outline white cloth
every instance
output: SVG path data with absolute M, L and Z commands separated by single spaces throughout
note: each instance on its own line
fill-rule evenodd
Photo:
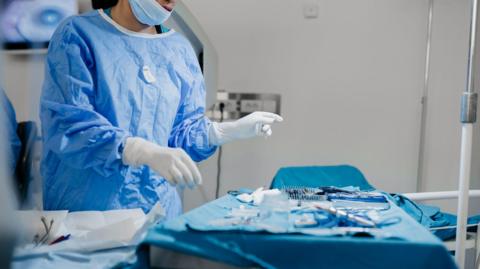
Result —
M 246 203 L 252 203 L 253 201 L 253 204 L 258 206 L 259 205 L 263 202 L 265 195 L 280 195 L 281 191 L 277 189 L 266 190 L 265 191 L 263 187 L 260 187 L 251 194 L 244 193 L 237 196 L 235 197 L 240 201 Z

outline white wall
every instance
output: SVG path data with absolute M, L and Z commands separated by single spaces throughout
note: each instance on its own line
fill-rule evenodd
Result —
M 305 20 L 302 15 L 303 4 L 313 2 L 292 0 L 239 1 L 231 0 L 184 0 L 202 24 L 218 50 L 220 75 L 219 87 L 234 91 L 282 93 L 282 114 L 286 121 L 275 128 L 273 139 L 245 141 L 225 146 L 221 193 L 241 187 L 267 186 L 278 168 L 287 165 L 323 165 L 348 163 L 359 167 L 373 184 L 379 188 L 394 192 L 411 192 L 416 190 L 419 143 L 420 99 L 423 82 L 428 4 L 426 0 L 318 0 L 321 15 L 315 20 Z M 432 69 L 428 116 L 424 191 L 457 189 L 459 133 L 459 95 L 464 88 L 469 14 L 467 0 L 435 0 L 434 35 L 432 49 Z M 213 195 L 216 169 L 215 158 L 201 165 L 209 195 Z M 197 192 L 188 192 L 185 201 L 187 209 L 197 206 L 205 199 Z M 448 209 L 455 208 L 451 202 Z
M 456 183 L 459 171 L 460 141 L 460 99 L 462 92 L 465 88 L 468 46 L 469 16 L 469 11 L 466 4 L 468 1 L 458 1 L 436 0 L 434 11 L 434 23 L 432 44 L 431 79 L 429 92 L 426 140 L 425 168 L 424 175 L 425 181 L 424 188 L 430 190 L 450 190 L 458 187 Z
M 459 1 L 441 0 L 436 0 L 434 11 L 434 24 L 432 46 L 432 58 L 431 81 L 429 92 L 426 140 L 425 148 L 426 152 L 424 162 L 425 168 L 423 176 L 424 180 L 423 186 L 425 190 L 432 191 L 453 190 L 458 189 L 458 182 L 461 134 L 460 113 L 460 97 L 466 86 L 466 76 L 470 15 L 470 1 L 464 0 Z M 472 187 L 480 188 L 480 173 L 479 169 L 480 159 L 479 129 L 477 123 L 475 138 L 476 148 L 474 152 L 474 157 L 472 173 Z M 451 211 L 456 211 L 456 200 L 449 203 L 437 203 Z M 474 199 L 471 204 L 474 212 L 480 212 L 480 206 L 479 199 Z

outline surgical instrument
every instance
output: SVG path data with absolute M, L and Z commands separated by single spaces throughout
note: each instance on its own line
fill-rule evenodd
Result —
M 352 222 L 364 227 L 376 227 L 377 225 L 376 223 L 370 220 L 365 217 L 358 216 L 347 212 L 343 210 L 337 209 L 332 206 L 320 203 L 315 203 L 314 206 L 319 209 L 327 212 L 331 214 L 335 215 L 340 218 L 344 218 Z
M 48 225 L 47 223 L 47 219 L 43 216 L 42 215 L 41 220 L 42 224 L 45 230 L 45 234 L 41 237 L 39 236 L 41 235 L 37 233 L 34 237 L 33 242 L 35 245 L 36 246 L 42 245 L 46 243 L 48 239 L 52 228 L 54 223 L 54 219 L 51 219 Z

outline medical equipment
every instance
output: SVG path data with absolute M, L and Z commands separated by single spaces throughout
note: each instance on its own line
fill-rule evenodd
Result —
M 241 93 L 234 90 L 230 90 L 220 89 L 217 94 L 217 102 L 213 109 L 206 113 L 211 113 L 210 118 L 218 120 L 223 117 L 226 121 L 231 121 L 239 119 L 252 113 L 257 111 L 261 111 L 273 113 L 281 115 L 281 94 L 261 93 Z
M 286 193 L 290 199 L 299 201 L 299 205 L 302 201 L 325 201 L 327 198 L 325 194 L 325 192 L 318 188 L 296 187 L 290 187 L 286 188 L 282 188 L 282 192 Z
M 377 212 L 390 209 L 390 205 L 383 195 L 376 193 L 363 193 L 355 190 L 332 188 L 334 187 L 322 188 L 298 188 L 286 188 L 281 191 L 275 190 L 269 190 L 275 192 L 270 194 L 261 187 L 252 193 L 237 191 L 231 191 L 230 194 L 235 196 L 241 202 L 259 206 L 260 210 L 260 216 L 249 216 L 248 223 L 257 227 L 261 224 L 265 224 L 265 221 L 272 221 L 271 218 L 276 218 L 275 223 L 288 223 L 292 215 L 293 221 L 293 226 L 299 228 L 313 227 L 317 225 L 323 227 L 346 226 L 363 227 L 379 227 L 397 224 L 400 220 L 396 218 L 381 219 Z M 327 201 L 328 194 L 340 194 L 349 194 L 348 198 L 356 198 L 355 193 L 359 195 L 361 201 L 347 201 L 343 200 L 335 201 Z M 241 220 L 234 222 L 232 220 L 228 221 L 216 220 L 216 224 L 222 224 L 222 226 L 247 224 Z M 261 203 L 258 204 L 254 202 L 254 196 L 265 193 Z M 303 205 L 297 201 L 306 201 Z M 296 200 L 296 204 L 289 203 Z M 383 204 L 378 201 L 385 201 Z
M 62 211 L 48 212 L 32 210 L 15 211 L 15 218 L 17 219 L 18 225 L 21 231 L 17 240 L 17 244 L 25 247 L 29 249 L 38 248 L 50 243 L 54 238 L 59 236 L 59 232 L 68 212 L 66 211 Z
M 41 219 L 45 232 L 44 232 L 43 236 L 40 234 L 36 234 L 33 239 L 33 244 L 36 246 L 44 245 L 49 239 L 54 222 L 54 218 L 49 221 L 47 221 L 46 217 L 42 216 Z
M 285 192 L 288 195 L 290 199 L 298 201 L 298 205 L 301 206 L 302 201 L 323 201 L 327 200 L 333 202 L 334 207 L 338 209 L 359 210 L 385 210 L 390 207 L 386 198 L 383 194 L 374 192 L 362 192 L 355 189 L 349 188 L 321 187 L 315 188 L 288 186 L 290 187 L 283 187 L 281 192 Z
M 315 203 L 314 206 L 319 209 L 323 210 L 338 217 L 342 219 L 342 218 L 363 227 L 376 227 L 377 225 L 376 223 L 367 218 L 353 214 L 346 212 L 348 211 L 341 210 L 327 204 L 319 203 Z
M 375 203 L 388 203 L 388 202 L 385 196 L 381 194 L 377 193 L 359 192 L 355 192 L 357 193 L 335 193 L 327 194 L 327 199 L 330 201 L 350 201 L 354 202 Z
M 360 212 L 373 211 L 371 210 L 377 211 L 381 211 L 388 210 L 390 207 L 389 203 L 382 203 L 364 202 L 360 202 L 344 200 L 334 200 L 336 201 L 332 201 L 332 203 L 333 207 L 351 212 Z
M 373 211 L 389 210 L 390 206 L 384 195 L 377 193 L 361 192 L 352 188 L 344 188 L 326 187 L 318 188 L 290 187 L 284 188 L 280 191 L 275 189 L 264 191 L 262 187 L 250 194 L 245 192 L 235 191 L 228 192 L 233 195 L 240 201 L 246 203 L 253 203 L 253 205 L 260 205 L 261 211 L 260 215 L 266 217 L 273 212 L 277 213 L 288 211 L 286 217 L 288 222 L 290 211 L 298 212 L 310 217 L 312 207 L 323 211 L 336 217 L 337 219 L 333 225 L 371 227 L 377 227 L 381 225 L 392 225 L 399 222 L 395 219 L 388 219 L 378 223 L 368 216 Z M 300 227 L 304 225 L 312 225 L 327 222 L 332 223 L 332 220 L 324 215 L 314 215 L 312 216 L 318 216 L 319 220 L 306 219 L 298 219 L 294 220 L 294 225 Z M 287 201 L 296 201 L 296 207 Z M 302 206 L 302 201 L 309 202 Z M 288 199 L 282 199 L 283 196 Z
M 479 73 L 474 71 L 478 66 L 479 62 L 476 53 L 478 42 L 477 38 L 478 16 L 479 9 L 478 0 L 472 0 L 471 11 L 470 34 L 470 39 L 468 59 L 466 88 L 463 94 L 461 104 L 461 120 L 462 126 L 461 151 L 459 181 L 459 194 L 457 214 L 458 215 L 457 222 L 455 258 L 460 268 L 464 268 L 465 264 L 466 248 L 467 223 L 469 208 L 469 197 L 468 195 L 470 186 L 473 142 L 473 127 L 477 120 L 477 113 L 478 93 L 475 93 L 474 82 L 477 78 L 474 75 Z
M 62 20 L 70 16 L 78 13 L 77 1 L 73 0 L 11 0 L 6 2 L 6 8 L 2 14 L 1 26 L 5 44 L 4 47 L 8 49 L 43 48 L 47 46 L 50 39 L 55 30 Z
M 332 202 L 334 207 L 338 209 L 342 209 L 350 212 L 355 211 L 387 210 L 391 207 L 385 195 L 377 192 L 351 192 L 349 193 L 333 193 L 327 194 L 327 200 Z
M 63 235 L 56 239 L 48 245 L 52 245 L 68 240 L 71 236 L 71 234 L 66 234 L 68 235 Z

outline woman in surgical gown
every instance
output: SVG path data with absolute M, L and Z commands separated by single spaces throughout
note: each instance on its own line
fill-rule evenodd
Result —
M 205 118 L 205 84 L 195 53 L 186 39 L 178 33 L 163 26 L 175 6 L 175 0 L 99 0 L 93 4 L 101 9 L 67 19 L 60 25 L 51 40 L 46 61 L 46 72 L 41 99 L 41 114 L 43 141 L 42 173 L 44 185 L 44 209 L 49 210 L 103 210 L 133 208 L 141 208 L 147 213 L 157 201 L 162 205 L 169 219 L 181 214 L 181 203 L 176 185 L 193 187 L 201 183 L 202 179 L 194 161 L 201 161 L 212 155 L 219 146 L 237 139 L 271 135 L 271 124 L 282 120 L 280 116 L 264 112 L 255 112 L 235 122 L 217 123 Z

